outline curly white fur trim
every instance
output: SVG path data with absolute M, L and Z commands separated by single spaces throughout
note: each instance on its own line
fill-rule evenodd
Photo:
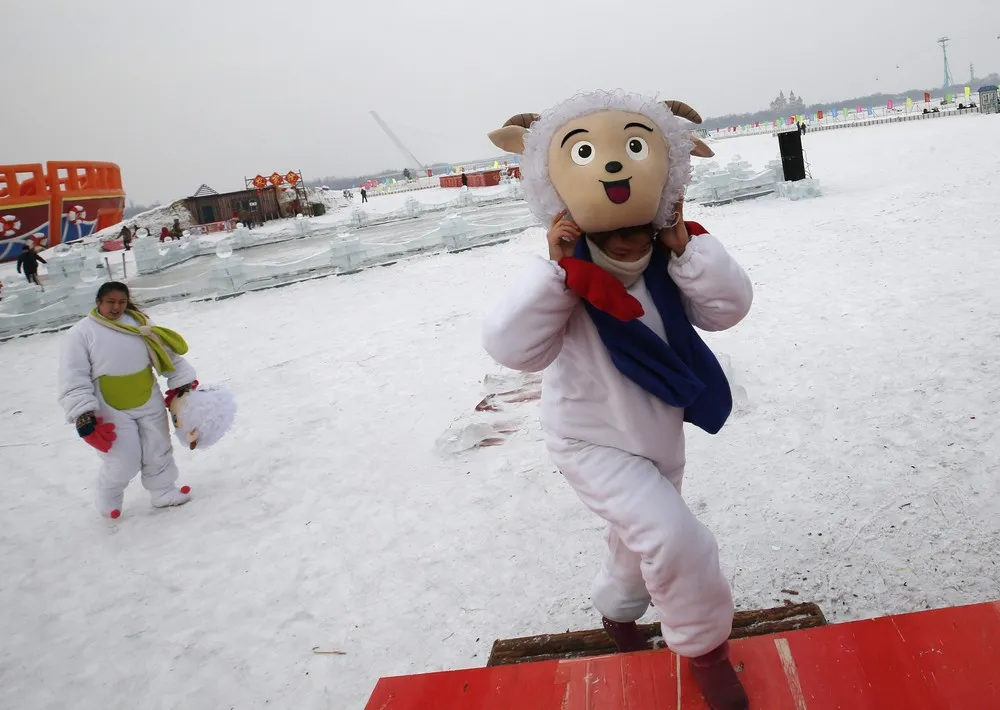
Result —
M 234 395 L 224 386 L 201 386 L 186 393 L 178 400 L 181 409 L 179 416 L 181 426 L 175 428 L 175 436 L 187 449 L 188 445 L 188 434 L 197 429 L 197 450 L 205 449 L 217 443 L 230 429 L 235 419 L 236 405 Z
M 601 90 L 579 94 L 542 113 L 537 121 L 533 123 L 524 139 L 524 151 L 520 161 L 522 176 L 521 184 L 530 210 L 547 229 L 558 212 L 567 208 L 550 182 L 548 171 L 548 149 L 552 139 L 558 130 L 571 120 L 606 110 L 628 112 L 646 116 L 661 129 L 666 139 L 670 162 L 669 175 L 653 226 L 657 228 L 673 224 L 677 219 L 673 208 L 682 197 L 691 176 L 691 152 L 693 144 L 688 131 L 666 105 L 655 98 L 619 90 L 611 91 Z

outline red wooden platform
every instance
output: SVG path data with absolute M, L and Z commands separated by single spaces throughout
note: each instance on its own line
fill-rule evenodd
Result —
M 1000 602 L 995 602 L 894 616 L 732 641 L 732 655 L 750 699 L 750 710 L 1000 710 Z M 667 650 L 600 657 L 502 666 L 380 679 L 365 710 L 705 710 L 706 706 L 690 676 L 687 663 Z

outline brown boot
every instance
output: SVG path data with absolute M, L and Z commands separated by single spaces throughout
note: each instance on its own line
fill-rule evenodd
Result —
M 651 648 L 638 628 L 636 622 L 615 622 L 603 616 L 602 621 L 604 628 L 614 643 L 619 653 L 624 653 L 647 650 Z
M 748 710 L 749 706 L 747 696 L 729 659 L 729 644 L 727 640 L 714 650 L 701 656 L 690 659 L 691 672 L 708 705 L 711 710 Z

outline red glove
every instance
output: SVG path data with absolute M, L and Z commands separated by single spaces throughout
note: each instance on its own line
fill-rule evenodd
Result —
M 76 426 L 78 434 L 87 443 L 102 453 L 109 452 L 116 437 L 114 423 L 105 422 L 100 418 L 95 416 L 91 411 L 82 415 L 77 419 Z
M 595 307 L 624 322 L 633 320 L 643 315 L 644 311 L 639 301 L 629 294 L 621 282 L 603 269 L 593 263 L 574 257 L 565 257 L 558 262 L 566 273 L 566 283 L 568 288 Z
M 187 392 L 198 387 L 199 382 L 196 380 L 189 384 L 181 386 L 175 389 L 170 389 L 165 392 L 165 406 L 169 409 L 171 403 L 176 397 L 180 397 Z

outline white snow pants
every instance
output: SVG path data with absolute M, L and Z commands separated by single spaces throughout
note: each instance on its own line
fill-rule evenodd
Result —
M 720 567 L 717 543 L 713 535 L 689 510 L 680 495 L 683 467 L 670 471 L 660 471 L 652 461 L 617 449 L 592 445 L 578 441 L 546 437 L 551 457 L 585 505 L 610 524 L 607 534 L 608 552 L 592 589 L 592 603 L 602 615 L 616 622 L 638 621 L 653 601 L 659 613 L 664 640 L 675 653 L 687 657 L 695 657 L 713 650 L 728 638 L 732 627 L 734 608 L 730 586 Z
M 115 425 L 116 438 L 109 453 L 100 453 L 102 465 L 97 482 L 96 505 L 103 516 L 121 507 L 125 488 L 136 474 L 141 472 L 141 483 L 154 496 L 174 488 L 178 473 L 173 457 L 167 411 L 159 388 L 154 386 L 149 400 L 142 406 L 128 410 L 117 410 L 109 406 L 101 396 L 99 386 L 97 390 L 100 407 L 97 416 Z

